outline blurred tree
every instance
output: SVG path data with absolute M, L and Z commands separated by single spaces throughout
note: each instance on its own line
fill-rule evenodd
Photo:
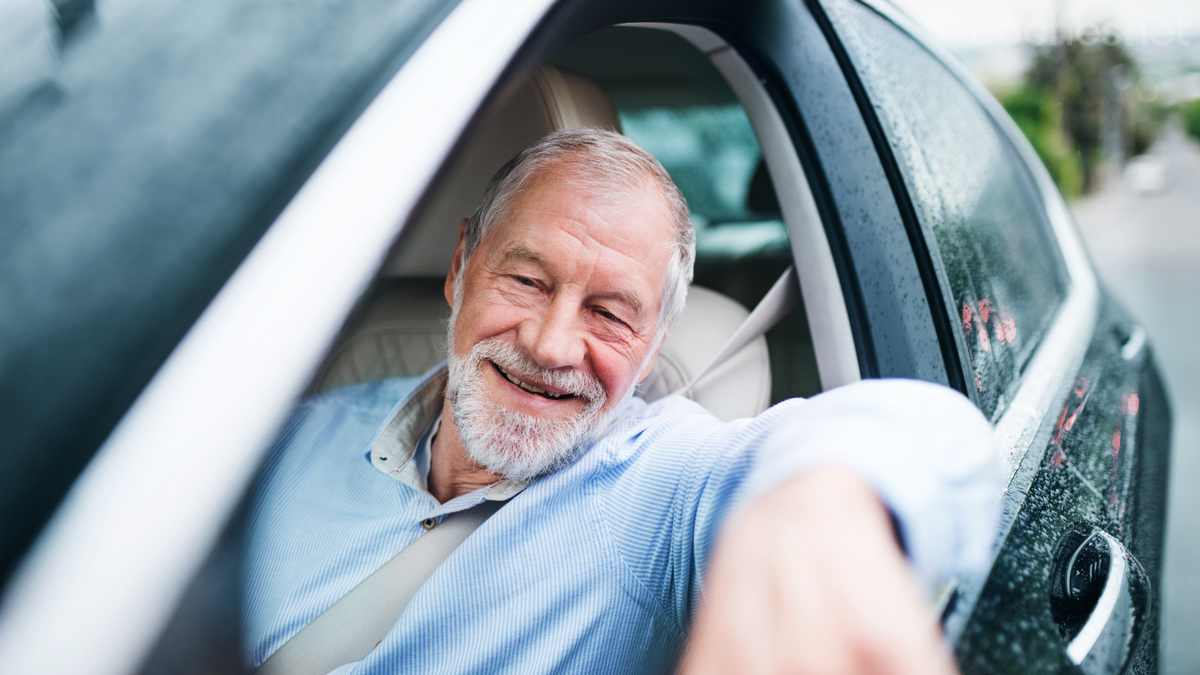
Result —
M 1183 110 L 1184 126 L 1187 133 L 1198 140 L 1200 140 L 1200 98 L 1186 105 Z
M 1028 139 L 1064 195 L 1070 198 L 1079 195 L 1082 189 L 1083 171 L 1081 160 L 1070 142 L 1064 137 L 1060 108 L 1055 99 L 1048 91 L 1033 87 L 1028 84 L 1001 99 L 1004 107 Z
M 1094 189 L 1098 183 L 1100 166 L 1105 158 L 1106 115 L 1120 114 L 1120 154 L 1135 155 L 1145 151 L 1157 137 L 1165 115 L 1165 108 L 1155 101 L 1144 101 L 1129 94 L 1129 84 L 1136 80 L 1137 66 L 1129 52 L 1122 45 L 1100 40 L 1091 45 L 1061 35 L 1057 43 L 1038 50 L 1020 88 L 1002 100 L 1006 108 L 1029 139 L 1064 194 L 1074 196 Z
M 1098 44 L 1085 46 L 1081 41 L 1068 40 L 1044 49 L 1036 57 L 1026 77 L 1027 85 L 1050 94 L 1060 107 L 1062 130 L 1079 157 L 1082 174 L 1082 189 L 1087 192 L 1095 186 L 1098 166 L 1102 157 L 1104 110 L 1104 99 L 1109 90 L 1109 74 L 1115 65 L 1132 70 L 1133 62 L 1129 54 L 1118 45 Z

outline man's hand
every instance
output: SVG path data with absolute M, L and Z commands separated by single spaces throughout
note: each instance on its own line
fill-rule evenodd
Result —
M 869 487 L 849 471 L 829 468 L 811 471 L 777 488 L 757 501 L 727 530 L 709 568 L 705 604 L 698 614 L 680 671 L 686 675 L 717 673 L 782 673 L 827 674 L 947 675 L 957 672 L 949 654 L 942 644 L 932 611 L 894 537 L 888 513 Z

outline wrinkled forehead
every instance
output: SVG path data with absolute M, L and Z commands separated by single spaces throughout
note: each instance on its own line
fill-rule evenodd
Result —
M 652 234 L 668 240 L 674 236 L 668 203 L 654 177 L 637 167 L 624 167 L 621 171 L 602 169 L 596 165 L 600 160 L 589 158 L 557 159 L 538 169 L 514 195 L 499 219 L 498 223 L 526 221 L 529 212 L 556 209 L 561 212 L 575 211 L 579 215 L 589 213 L 606 216 L 606 222 L 628 228 L 628 235 Z M 589 222 L 587 218 L 579 218 L 583 224 Z
M 649 304 L 656 305 L 671 253 L 674 234 L 665 201 L 651 179 L 633 186 L 581 180 L 579 176 L 557 172 L 541 172 L 516 195 L 504 214 L 480 242 L 486 257 L 494 262 L 510 259 L 537 259 L 548 267 L 571 268 L 578 262 L 592 260 L 598 266 L 596 270 L 609 285 L 650 286 L 653 290 Z
M 528 183 L 516 195 L 496 225 L 524 228 L 529 234 L 536 234 L 539 227 L 570 225 L 577 236 L 603 243 L 629 242 L 636 247 L 626 252 L 634 257 L 644 259 L 659 258 L 675 237 L 666 200 L 651 177 L 637 176 L 628 181 L 618 180 L 569 167 L 551 167 L 532 176 Z

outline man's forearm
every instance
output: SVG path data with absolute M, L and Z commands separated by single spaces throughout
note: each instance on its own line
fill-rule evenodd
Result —
M 707 673 L 796 673 L 946 674 L 955 672 L 921 587 L 894 538 L 889 512 L 865 482 L 845 469 L 829 468 L 812 470 L 777 487 L 754 502 L 727 528 L 710 567 L 705 601 L 694 624 L 681 672 L 695 675 Z

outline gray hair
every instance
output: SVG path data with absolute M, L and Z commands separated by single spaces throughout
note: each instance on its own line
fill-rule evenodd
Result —
M 657 322 L 655 347 L 682 318 L 688 288 L 692 279 L 695 254 L 695 235 L 685 199 L 660 163 L 629 138 L 608 130 L 585 128 L 556 131 L 524 150 L 500 169 L 490 182 L 480 205 L 467 221 L 461 264 L 465 267 L 467 261 L 489 230 L 506 216 L 515 198 L 527 187 L 538 173 L 553 165 L 566 168 L 573 183 L 591 195 L 602 197 L 641 192 L 648 186 L 656 187 L 675 235 L 671 245 L 672 253 L 660 297 L 661 304 Z

